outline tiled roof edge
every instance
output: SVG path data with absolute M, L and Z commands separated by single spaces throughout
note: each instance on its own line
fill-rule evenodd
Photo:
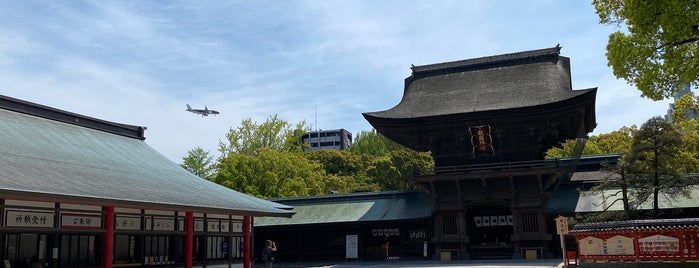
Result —
M 443 69 L 467 67 L 475 67 L 483 65 L 491 65 L 497 63 L 515 61 L 546 56 L 558 56 L 561 48 L 558 44 L 557 46 L 550 48 L 511 53 L 485 57 L 448 62 L 411 67 L 413 74 Z
M 65 123 L 93 129 L 136 139 L 145 140 L 144 134 L 146 127 L 116 123 L 74 113 L 22 100 L 0 95 L 0 109 L 3 109 Z

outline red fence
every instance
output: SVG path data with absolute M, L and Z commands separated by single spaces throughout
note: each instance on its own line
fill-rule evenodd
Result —
M 675 219 L 671 220 L 651 220 L 601 223 L 597 224 L 576 225 L 571 232 L 577 240 L 580 260 L 699 260 L 699 242 L 698 238 L 699 230 L 699 219 Z

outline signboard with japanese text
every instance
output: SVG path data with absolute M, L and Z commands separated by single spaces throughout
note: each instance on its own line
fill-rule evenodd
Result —
M 651 236 L 645 237 L 639 239 L 639 250 L 641 255 L 674 255 L 679 253 L 679 239 L 675 237 L 660 235 L 655 235 Z
M 208 219 L 207 222 L 207 231 L 210 232 L 220 232 L 220 220 L 216 219 Z
M 560 216 L 555 219 L 556 223 L 556 226 L 557 234 L 562 235 L 568 234 L 569 231 L 568 226 L 568 221 L 567 217 Z
M 90 229 L 101 229 L 101 215 L 73 214 L 65 213 L 61 215 L 61 228 L 69 228 Z
M 232 232 L 238 233 L 242 233 L 243 231 L 243 222 L 237 221 L 233 221 L 232 224 L 232 228 L 231 226 Z
M 605 255 L 604 246 L 604 241 L 599 238 L 590 236 L 579 240 L 579 247 L 580 255 Z
M 220 224 L 220 232 L 225 233 L 229 232 L 230 230 L 230 222 L 227 220 L 222 220 Z
M 54 227 L 54 213 L 51 211 L 27 211 L 11 210 L 7 210 L 5 214 L 5 226 L 12 227 L 29 227 L 46 228 L 50 228 Z
M 174 231 L 175 229 L 174 222 L 174 218 L 166 217 L 154 217 L 153 219 L 153 223 L 152 230 L 157 231 Z
M 115 222 L 115 229 L 118 230 L 140 230 L 141 228 L 141 220 L 140 216 L 130 216 L 118 215 L 116 216 L 115 217 L 116 221 Z
M 634 237 L 627 237 L 618 235 L 608 238 L 606 241 L 608 251 L 607 254 L 612 255 L 635 255 L 634 248 Z
M 372 229 L 372 236 L 400 236 L 400 232 L 399 229 L 395 228 L 390 228 L 392 229 Z
M 195 219 L 194 222 L 194 231 L 199 232 L 203 232 L 204 230 L 204 220 L 202 219 Z

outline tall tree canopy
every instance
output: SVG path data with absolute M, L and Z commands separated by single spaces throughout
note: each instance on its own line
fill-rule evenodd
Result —
M 194 148 L 190 150 L 189 149 L 187 157 L 183 157 L 183 162 L 181 166 L 192 173 L 202 178 L 207 179 L 211 179 L 215 175 L 216 171 L 215 169 L 216 167 L 212 156 L 210 156 L 209 152 L 199 147 Z
M 685 170 L 681 164 L 680 154 L 682 145 L 681 134 L 669 123 L 659 117 L 653 117 L 644 123 L 633 138 L 632 150 L 622 158 L 623 175 L 637 205 L 652 199 L 653 214 L 657 216 L 659 211 L 659 197 L 661 193 L 672 198 L 680 196 L 689 196 L 689 181 L 685 175 Z
M 384 156 L 388 155 L 391 151 L 400 149 L 403 146 L 389 139 L 372 129 L 373 130 L 367 131 L 362 131 L 356 135 L 354 143 L 350 146 L 349 151 L 355 154 L 364 154 L 376 156 Z
M 682 85 L 690 85 L 696 88 L 699 83 L 699 1 L 675 0 L 652 1 L 646 0 L 592 0 L 602 24 L 625 25 L 627 29 L 610 34 L 607 49 L 608 65 L 613 68 L 613 72 L 616 77 L 625 79 L 629 84 L 634 85 L 641 91 L 643 96 L 656 100 L 668 98 Z
M 236 129 L 231 128 L 226 135 L 226 142 L 219 142 L 219 150 L 224 156 L 230 153 L 237 153 L 250 155 L 255 153 L 257 149 L 264 148 L 268 148 L 273 150 L 289 152 L 300 152 L 304 149 L 301 140 L 302 135 L 310 129 L 303 120 L 294 126 L 282 119 L 281 119 L 276 115 L 269 117 L 266 121 L 260 124 L 249 119 L 244 119 L 239 127 Z
M 319 163 L 306 159 L 301 153 L 276 151 L 268 148 L 259 148 L 254 155 L 231 153 L 219 160 L 219 172 L 213 181 L 230 188 L 255 196 L 263 198 L 272 198 L 306 196 L 328 194 L 331 189 L 326 188 L 326 177 L 324 171 Z
M 623 127 L 618 130 L 589 137 L 583 150 L 582 155 L 609 154 L 617 154 L 630 152 L 633 134 L 638 130 L 635 125 L 630 127 Z M 570 140 L 561 144 L 561 147 L 556 147 L 549 149 L 546 153 L 546 158 L 558 158 L 571 157 L 575 148 L 576 142 L 575 140 Z

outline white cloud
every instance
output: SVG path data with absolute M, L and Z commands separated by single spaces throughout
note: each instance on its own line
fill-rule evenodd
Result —
M 147 126 L 146 142 L 177 163 L 189 149 L 200 147 L 215 153 L 218 143 L 228 130 L 247 118 L 260 122 L 275 114 L 292 123 L 303 120 L 324 129 L 345 128 L 355 133 L 371 128 L 360 113 L 389 109 L 399 102 L 403 93 L 403 80 L 410 75 L 410 66 L 457 60 L 563 45 L 562 55 L 570 57 L 574 89 L 598 87 L 597 110 L 598 131 L 608 132 L 629 124 L 640 124 L 651 116 L 664 113 L 667 103 L 653 103 L 640 98 L 638 92 L 612 76 L 604 57 L 607 35 L 615 29 L 599 24 L 591 4 L 565 1 L 300 1 L 187 2 L 104 1 L 94 2 L 8 2 L 0 12 L 0 49 L 0 93 L 14 97 L 111 121 Z M 222 115 L 203 118 L 184 111 L 186 104 L 220 110 Z

